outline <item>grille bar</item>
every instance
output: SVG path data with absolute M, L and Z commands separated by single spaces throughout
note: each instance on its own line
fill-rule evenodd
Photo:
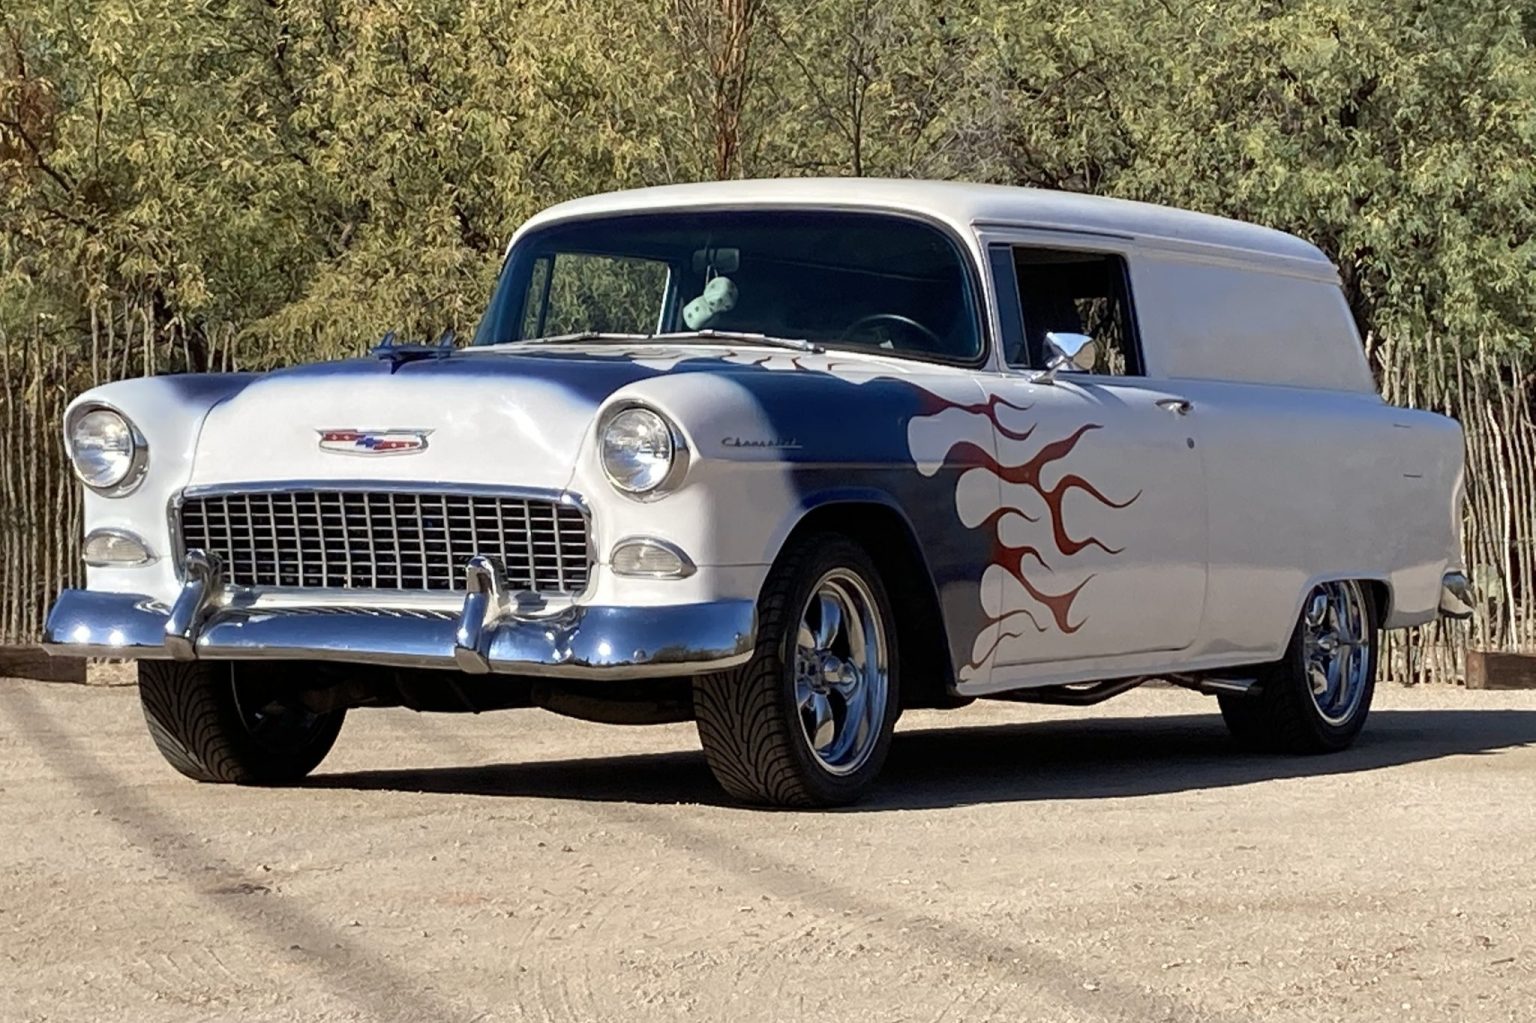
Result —
M 482 493 L 426 491 L 304 489 L 289 491 L 231 492 L 187 497 L 179 508 L 179 527 L 184 549 L 199 548 L 221 559 L 226 579 L 235 586 L 262 588 L 382 590 L 387 591 L 463 591 L 465 563 L 475 554 L 495 558 L 505 567 L 508 588 L 550 595 L 572 595 L 586 588 L 590 569 L 586 519 L 579 509 L 553 500 Z

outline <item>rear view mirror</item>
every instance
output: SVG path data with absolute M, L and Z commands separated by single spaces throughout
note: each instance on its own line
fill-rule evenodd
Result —
M 713 248 L 697 250 L 692 254 L 692 269 L 695 274 L 702 274 L 712 269 L 715 274 L 726 275 L 736 273 L 740 264 L 740 250 L 736 248 Z

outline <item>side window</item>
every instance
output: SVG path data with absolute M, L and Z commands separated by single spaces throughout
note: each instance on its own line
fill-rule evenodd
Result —
M 1023 323 L 1024 342 L 1020 356 L 1010 355 L 1011 364 L 1041 368 L 1047 363 L 1045 335 L 1050 332 L 1087 334 L 1097 342 L 1098 358 L 1093 373 L 1103 375 L 1140 375 L 1143 370 L 1127 286 L 1128 277 L 1122 256 L 1069 250 L 1014 247 L 1013 262 Z
M 557 256 L 543 256 L 535 263 L 524 300 L 520 336 L 525 339 L 586 331 L 653 334 L 658 328 L 667 293 L 669 270 L 666 263 L 654 260 L 560 252 Z

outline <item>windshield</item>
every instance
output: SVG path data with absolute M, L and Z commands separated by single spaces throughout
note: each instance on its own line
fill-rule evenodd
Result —
M 514 247 L 474 342 L 481 345 L 588 332 L 644 335 L 696 331 L 741 332 L 804 340 L 829 347 L 873 350 L 951 361 L 972 361 L 983 351 L 971 278 L 959 248 L 937 227 L 896 215 L 822 211 L 707 211 L 615 216 L 556 225 L 526 236 Z

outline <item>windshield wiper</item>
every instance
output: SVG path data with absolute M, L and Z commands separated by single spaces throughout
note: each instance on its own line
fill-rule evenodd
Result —
M 685 341 L 694 340 L 736 342 L 785 348 L 812 353 L 819 353 L 824 351 L 823 347 L 809 340 L 781 337 L 752 332 L 724 331 L 709 329 L 658 334 L 651 336 L 652 341 Z
M 583 331 L 566 334 L 526 339 L 508 343 L 513 344 L 568 344 L 592 342 L 630 343 L 649 341 L 653 335 L 638 333 L 629 333 L 594 331 Z
M 693 341 L 714 342 L 732 342 L 785 348 L 810 353 L 819 353 L 825 350 L 821 346 L 808 340 L 778 337 L 759 333 L 704 329 L 700 330 L 653 334 L 588 331 L 529 339 L 511 344 L 548 345 L 590 343 L 639 343 L 656 342 L 669 343 Z

